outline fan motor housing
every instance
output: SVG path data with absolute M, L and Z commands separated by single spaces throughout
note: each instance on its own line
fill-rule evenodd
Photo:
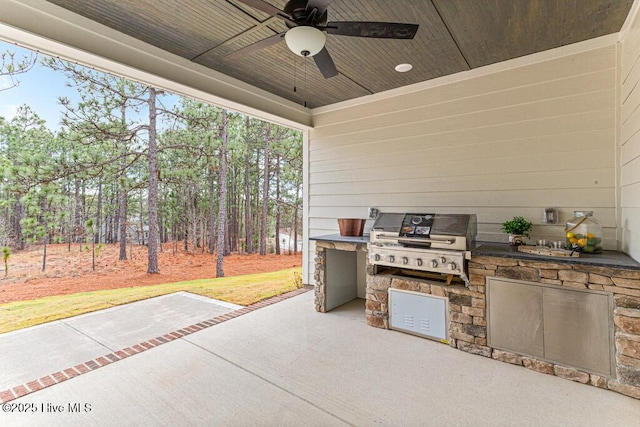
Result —
M 315 9 L 309 10 L 307 8 L 308 0 L 290 0 L 284 7 L 283 11 L 289 15 L 295 21 L 297 25 L 304 25 L 317 26 L 326 25 L 327 21 L 327 10 L 323 11 L 321 15 L 318 15 L 315 11 L 315 16 L 311 17 L 309 13 L 313 13 Z M 285 23 L 289 28 L 293 27 L 293 23 L 287 22 Z M 308 21 L 310 17 L 312 21 Z

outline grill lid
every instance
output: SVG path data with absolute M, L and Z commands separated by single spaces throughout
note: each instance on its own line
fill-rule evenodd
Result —
M 463 214 L 439 214 L 417 213 L 379 213 L 373 225 L 374 230 L 384 231 L 388 233 L 397 233 L 399 237 L 426 237 L 430 235 L 466 236 L 470 232 L 475 237 L 476 232 L 475 215 Z
M 392 238 L 396 244 L 407 246 L 437 247 L 450 249 L 469 250 L 473 247 L 477 231 L 476 214 L 445 214 L 423 213 L 380 213 L 373 225 L 371 235 L 371 242 L 383 244 L 389 243 Z
M 372 228 L 376 230 L 394 233 L 392 232 L 399 233 L 405 213 L 379 213 L 375 220 Z

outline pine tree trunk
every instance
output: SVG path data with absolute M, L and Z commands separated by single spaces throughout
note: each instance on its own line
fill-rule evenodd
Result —
M 47 211 L 48 208 L 47 203 L 47 197 L 45 193 L 42 203 L 43 223 L 44 236 L 43 237 L 43 249 L 42 268 L 43 273 L 46 269 L 47 245 L 48 230 Z
M 276 172 L 275 170 L 276 177 L 276 194 L 275 207 L 276 211 L 275 230 L 275 251 L 276 255 L 281 255 L 280 238 L 279 234 L 280 232 L 281 213 L 280 210 L 280 196 L 281 198 L 280 189 L 280 156 L 279 152 L 276 156 Z
M 97 204 L 96 223 L 96 231 L 94 237 L 94 244 L 96 241 L 101 244 L 103 235 L 102 230 L 102 188 L 103 184 L 102 183 L 102 179 L 99 179 L 98 184 Z
M 24 215 L 24 208 L 20 200 L 20 195 L 16 193 L 16 198 L 13 204 L 13 220 L 12 225 L 13 243 L 14 247 L 24 251 L 24 242 L 22 236 L 22 225 L 21 221 Z
M 71 248 L 73 237 L 73 220 L 71 216 L 69 216 L 69 218 L 67 222 L 67 246 L 68 252 L 71 252 Z M 72 212 L 73 211 L 72 206 L 70 201 L 71 199 L 69 191 L 67 194 L 68 200 L 67 209 Z
M 113 184 L 111 188 L 109 200 L 109 204 L 116 207 L 112 215 L 109 215 L 108 228 L 108 243 L 115 243 L 117 240 L 117 227 L 119 214 L 119 210 L 117 209 L 118 193 L 117 185 Z
M 74 223 L 74 242 L 78 242 L 82 233 L 82 225 L 80 209 L 80 180 L 77 178 L 75 178 L 74 183 L 74 202 L 75 206 Z
M 120 243 L 119 260 L 127 260 L 127 223 L 126 219 L 127 207 L 127 194 L 124 188 L 121 188 L 119 194 L 119 237 Z
M 198 225 L 197 210 L 198 202 L 196 192 L 197 194 L 197 189 L 193 187 L 192 192 L 193 196 L 191 206 L 191 227 L 192 227 L 191 231 L 192 249 L 192 253 L 195 254 L 198 246 Z
M 47 245 L 46 238 L 45 236 L 43 247 L 42 269 L 43 273 L 46 269 L 46 265 L 47 249 Z
M 86 205 L 87 198 L 86 193 L 86 181 L 82 179 L 81 190 L 81 208 L 80 215 L 81 213 L 80 222 L 81 220 L 80 224 L 83 228 L 87 220 L 86 215 L 86 210 L 87 212 Z
M 235 206 L 233 197 L 235 178 L 232 174 L 233 169 L 229 169 L 228 160 L 227 158 L 227 210 L 225 213 L 227 225 L 226 228 L 226 239 L 224 256 L 230 255 L 232 248 L 235 229 L 236 219 L 234 212 Z M 229 186 L 229 180 L 233 184 Z
M 148 193 L 148 225 L 149 229 L 148 242 L 148 267 L 147 272 L 152 274 L 159 273 L 158 260 L 158 211 L 157 207 L 158 187 L 157 145 L 156 136 L 156 120 L 157 116 L 156 103 L 156 89 L 150 86 L 148 103 L 149 107 L 149 140 L 148 163 L 149 174 Z
M 269 188 L 270 160 L 269 146 L 270 126 L 267 126 L 267 129 L 265 133 L 264 146 L 265 153 L 264 154 L 264 168 L 263 191 L 261 223 L 260 238 L 260 247 L 259 251 L 260 255 L 265 255 L 266 253 L 268 218 L 268 210 Z
M 253 197 L 254 204 L 252 209 L 254 213 L 253 215 L 252 222 L 253 233 L 256 234 L 257 232 L 257 239 L 254 239 L 254 251 L 259 249 L 260 232 L 259 232 L 261 224 L 261 216 L 260 216 L 262 204 L 260 194 L 262 184 L 260 178 L 260 172 L 259 163 L 261 154 L 261 150 L 257 148 L 256 153 L 256 176 L 254 180 Z
M 254 251 L 253 244 L 252 223 L 251 190 L 251 157 L 249 147 L 247 145 L 247 152 L 245 158 L 245 238 L 246 252 L 251 255 Z M 246 120 L 247 133 L 248 135 L 249 121 L 248 117 Z
M 294 206 L 294 212 L 293 231 L 293 235 L 294 239 L 293 248 L 294 246 L 293 253 L 295 254 L 298 252 L 297 249 L 298 234 L 297 230 L 298 222 L 298 201 L 299 197 L 300 187 L 297 187 L 296 192 L 296 196 Z
M 138 244 L 143 245 L 145 244 L 144 227 L 144 220 L 143 213 L 144 215 L 143 191 L 141 191 L 140 198 L 139 223 Z
M 227 169 L 227 125 L 228 123 L 227 112 L 224 108 L 222 111 L 222 123 L 221 136 L 222 144 L 220 150 L 220 164 L 218 189 L 219 191 L 218 198 L 219 202 L 218 219 L 218 231 L 216 252 L 216 273 L 217 277 L 224 277 L 224 266 L 225 238 L 226 216 L 226 203 L 227 179 L 226 175 Z
M 119 260 L 127 260 L 127 194 L 124 181 L 119 184 L 119 223 L 118 221 L 119 229 Z M 124 179 L 127 163 L 126 154 L 127 150 L 126 146 L 127 142 L 124 140 L 119 142 L 122 144 L 122 157 L 120 161 L 120 169 L 121 179 Z M 126 108 L 123 104 L 121 108 L 121 117 L 123 126 L 126 126 Z
M 214 180 L 214 169 L 212 165 L 209 169 L 209 244 L 209 254 L 213 255 L 215 250 L 215 208 L 214 199 L 215 193 Z
M 230 183 L 226 186 L 228 187 L 227 206 L 227 242 L 225 255 L 229 255 L 232 251 L 236 251 L 235 247 L 237 235 L 236 233 L 238 220 L 237 218 L 236 189 L 237 178 L 235 172 L 235 168 L 228 165 L 227 181 Z

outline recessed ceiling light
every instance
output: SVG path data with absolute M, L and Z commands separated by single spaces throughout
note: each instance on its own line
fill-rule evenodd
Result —
M 401 63 L 403 64 L 398 64 L 395 68 L 396 71 L 402 73 L 410 71 L 412 69 L 412 65 L 407 63 Z

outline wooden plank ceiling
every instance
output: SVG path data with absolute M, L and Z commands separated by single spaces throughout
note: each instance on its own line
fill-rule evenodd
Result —
M 289 51 L 284 41 L 241 59 L 229 60 L 226 55 L 250 44 L 286 30 L 284 22 L 234 0 L 49 0 L 50 2 L 140 40 L 295 102 L 306 103 L 309 108 L 323 106 L 550 49 L 619 31 L 634 0 L 333 0 L 328 8 L 329 21 L 381 21 L 420 24 L 414 40 L 370 39 L 328 35 L 326 44 L 339 72 L 338 76 L 324 80 L 312 59 L 303 60 Z M 414 69 L 406 73 L 398 73 L 393 69 L 399 63 L 411 63 Z M 286 0 L 267 0 L 271 4 L 283 10 Z

